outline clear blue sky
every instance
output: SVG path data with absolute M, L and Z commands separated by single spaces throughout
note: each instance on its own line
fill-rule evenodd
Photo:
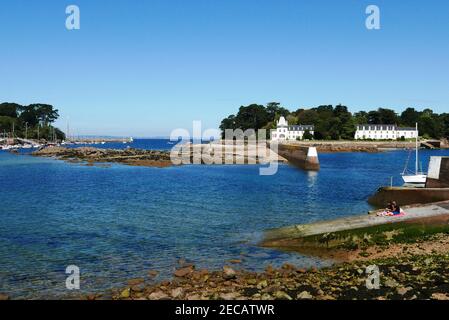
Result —
M 66 1 L 42 0 L 38 1 L 2 0 L 0 4 L 0 100 L 27 104 L 37 102 L 53 104 L 60 110 L 61 118 L 57 124 L 63 129 L 68 118 L 76 133 L 144 136 L 167 135 L 175 128 L 191 128 L 193 120 L 202 120 L 205 128 L 217 128 L 222 118 L 236 111 L 240 105 L 278 101 L 291 110 L 323 104 L 346 104 L 353 111 L 382 107 L 391 107 L 398 111 L 409 106 L 420 108 L 431 107 L 437 112 L 449 112 L 449 1 L 357 0 L 153 0 L 78 0 Z M 365 7 L 370 4 L 379 5 L 381 12 L 381 30 L 375 31 L 365 29 Z M 77 4 L 81 11 L 81 30 L 69 31 L 65 28 L 65 7 L 71 4 Z

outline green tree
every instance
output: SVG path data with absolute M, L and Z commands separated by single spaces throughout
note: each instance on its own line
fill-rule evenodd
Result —
M 39 138 L 51 140 L 56 136 L 59 140 L 64 138 L 64 133 L 51 125 L 59 116 L 58 111 L 53 106 L 46 104 L 32 104 L 27 106 L 23 106 L 15 103 L 2 103 L 0 106 L 0 133 L 12 134 L 14 123 L 14 135 L 17 137 Z M 37 133 L 39 130 L 39 136 Z
M 364 111 L 361 111 L 354 114 L 354 119 L 355 123 L 360 125 L 363 124 L 368 124 L 368 113 Z
M 442 128 L 442 137 L 444 137 L 447 139 L 449 139 L 449 115 L 448 113 L 444 113 L 439 116 L 440 120 L 439 118 Z
M 431 109 L 425 109 L 420 115 L 418 122 L 419 129 L 420 135 L 438 139 L 442 137 L 443 133 L 443 124 L 439 120 L 438 115 L 434 114 Z
M 13 118 L 17 118 L 18 112 L 22 106 L 18 104 L 14 103 L 1 103 L 0 106 L 0 116 L 4 116 Z
M 420 115 L 420 113 L 413 108 L 411 108 L 409 107 L 401 113 L 400 120 L 401 118 L 401 124 L 405 126 L 414 127 L 417 122 L 418 122 Z
M 304 134 L 303 135 L 303 140 L 312 140 L 314 136 L 311 134 L 310 130 L 305 130 Z
M 30 106 L 25 106 L 19 116 L 19 121 L 23 124 L 28 124 L 28 126 L 36 126 L 39 122 L 38 114 L 37 113 L 34 107 Z
M 277 116 L 277 118 L 282 117 L 280 116 L 287 117 L 290 113 L 290 111 L 280 105 L 280 103 L 276 102 L 269 102 L 266 107 L 266 111 L 270 120 L 271 121 L 275 120 Z
M 385 108 L 379 108 L 378 111 L 380 119 L 380 124 L 396 124 L 400 121 L 399 120 L 397 113 L 393 110 Z
M 319 119 L 319 117 L 318 112 L 314 109 L 310 109 L 306 110 L 302 109 L 298 109 L 295 113 L 297 118 L 298 118 L 298 123 L 306 125 L 316 125 Z
M 367 113 L 367 119 L 368 124 L 381 124 L 381 118 L 380 113 L 376 110 L 372 110 Z
M 399 117 L 393 109 L 383 108 L 379 108 L 376 110 L 358 112 L 353 115 L 346 106 L 340 104 L 334 107 L 331 105 L 321 105 L 317 107 L 309 109 L 300 108 L 291 113 L 276 102 L 269 102 L 266 107 L 256 104 L 252 104 L 248 106 L 241 106 L 237 114 L 223 119 L 220 125 L 220 130 L 241 128 L 242 130 L 251 129 L 258 129 L 263 128 L 268 130 L 276 128 L 276 121 L 283 115 L 291 125 L 295 124 L 314 125 L 314 138 L 318 140 L 344 139 L 349 140 L 353 139 L 357 124 L 395 124 L 409 126 L 414 126 L 415 122 L 419 123 L 421 135 L 437 138 L 444 136 L 449 136 L 449 114 L 444 114 L 440 115 L 436 114 L 430 109 L 426 109 L 421 112 L 417 111 L 413 108 L 408 108 L 402 112 Z
M 7 133 L 11 132 L 14 124 L 16 123 L 16 119 L 12 117 L 4 116 L 0 116 L 0 134 Z
M 293 114 L 289 114 L 286 118 L 287 121 L 289 125 L 295 125 L 299 124 L 299 120 L 298 117 Z
M 337 105 L 334 110 L 334 117 L 338 119 L 338 128 L 334 130 L 338 131 L 337 135 L 339 138 L 337 139 L 343 139 L 348 140 L 353 139 L 356 130 L 355 123 L 353 119 L 352 114 L 349 112 L 347 107 L 342 105 Z
M 266 126 L 271 120 L 266 108 L 262 105 L 253 104 L 246 106 L 241 106 L 238 111 L 237 115 L 231 115 L 221 121 L 220 128 L 222 132 L 223 137 L 226 129 L 240 129 L 244 131 L 248 129 L 252 129 L 257 130 L 262 128 Z

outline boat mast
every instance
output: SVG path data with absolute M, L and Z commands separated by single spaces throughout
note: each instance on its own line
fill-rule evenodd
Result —
M 415 167 L 416 175 L 418 175 L 419 167 L 418 152 L 419 154 L 418 147 L 418 123 L 416 123 L 416 160 Z

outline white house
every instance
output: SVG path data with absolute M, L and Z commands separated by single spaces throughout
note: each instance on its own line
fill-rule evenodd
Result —
M 399 127 L 395 125 L 382 125 L 366 124 L 364 125 L 358 125 L 355 135 L 356 140 L 370 139 L 375 140 L 394 140 L 403 138 L 406 139 L 413 139 L 418 136 L 418 132 L 416 128 L 408 127 Z
M 276 141 L 289 140 L 293 140 L 302 139 L 305 132 L 308 131 L 313 135 L 314 133 L 314 125 L 293 125 L 289 126 L 288 123 L 284 117 L 280 117 L 279 121 L 277 123 L 277 128 L 271 131 L 271 139 Z

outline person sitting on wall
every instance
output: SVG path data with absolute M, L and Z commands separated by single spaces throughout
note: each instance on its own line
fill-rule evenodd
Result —
M 392 211 L 393 215 L 397 215 L 401 214 L 401 210 L 399 205 L 395 202 L 397 201 L 394 201 L 390 204 L 392 204 Z
M 387 207 L 383 212 L 379 213 L 377 213 L 377 216 L 392 216 L 399 215 L 402 213 L 401 209 L 397 203 L 396 201 L 392 201 L 388 203 Z

